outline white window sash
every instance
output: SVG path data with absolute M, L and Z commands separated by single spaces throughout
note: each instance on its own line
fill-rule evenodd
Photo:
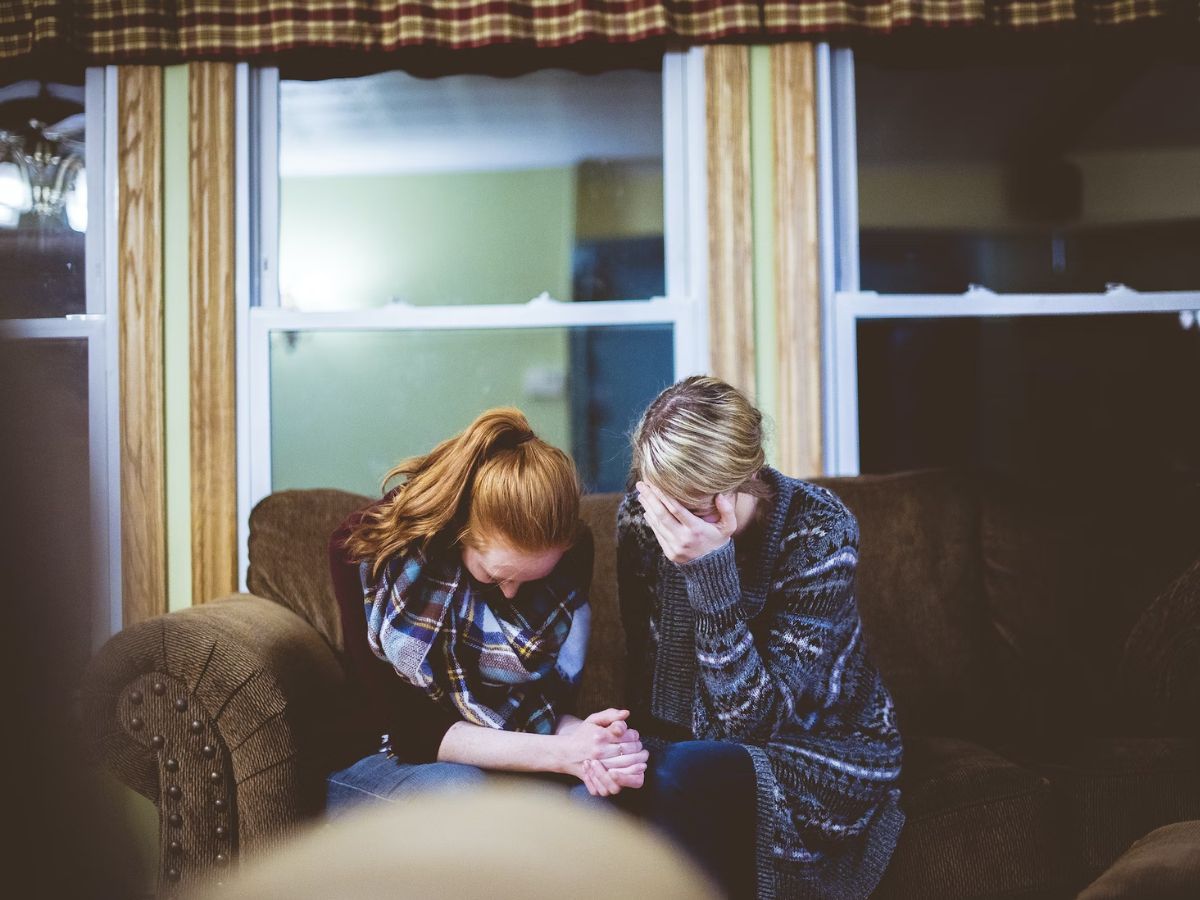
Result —
M 239 569 L 244 590 L 248 560 L 249 510 L 271 492 L 270 353 L 272 333 L 314 331 L 414 331 L 596 327 L 664 324 L 672 326 L 676 379 L 708 370 L 707 255 L 704 59 L 701 48 L 663 54 L 663 84 L 665 275 L 667 296 L 642 300 L 561 302 L 544 294 L 525 303 L 436 306 L 416 306 L 400 303 L 368 309 L 309 313 L 279 306 L 278 70 L 239 67 L 238 114 L 237 207 L 239 248 L 251 248 L 245 268 L 238 268 L 238 397 Z
M 92 532 L 103 537 L 96 541 L 97 579 L 101 582 L 96 595 L 97 614 L 93 637 L 96 648 L 124 626 L 121 511 L 121 418 L 118 250 L 119 222 L 119 161 L 118 66 L 87 69 L 87 165 L 99 175 L 101 190 L 89 191 L 89 218 L 87 253 L 90 261 L 87 279 L 88 310 L 104 315 L 102 343 L 89 339 L 89 418 L 93 445 L 92 460 Z M 99 113 L 99 128 L 93 128 L 92 109 Z
M 1200 309 L 1200 291 L 1139 292 L 1119 284 L 1102 293 L 1044 294 L 1035 293 L 999 294 L 976 286 L 961 294 L 883 294 L 860 290 L 858 228 L 856 109 L 853 50 L 818 44 L 816 58 L 816 83 L 822 336 L 822 398 L 825 475 L 857 475 L 860 471 L 858 395 L 857 322 L 865 319 L 1118 314 L 1184 312 Z

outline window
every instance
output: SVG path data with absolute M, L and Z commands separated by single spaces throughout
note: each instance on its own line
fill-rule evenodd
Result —
M 1182 410 L 1197 373 L 1197 310 L 1200 301 L 1200 157 L 1200 66 L 1181 59 L 1079 54 L 1056 58 L 935 56 L 901 59 L 876 51 L 833 50 L 825 55 L 826 195 L 832 199 L 826 265 L 834 280 L 827 294 L 827 406 L 832 422 L 827 453 L 838 473 L 876 472 L 951 464 L 1021 475 L 1041 467 L 1197 481 L 1200 476 L 1200 445 Z
M 273 490 L 326 485 L 373 495 L 388 468 L 466 426 L 481 410 L 498 405 L 520 406 L 538 432 L 573 456 L 588 490 L 622 490 L 628 466 L 627 431 L 650 399 L 664 386 L 704 367 L 707 356 L 703 264 L 688 248 L 704 234 L 703 169 L 693 158 L 702 66 L 696 53 L 667 53 L 659 71 L 617 70 L 588 75 L 551 69 L 506 79 L 466 74 L 426 80 L 397 72 L 326 81 L 282 81 L 271 69 L 255 73 L 253 122 L 255 223 L 254 303 L 246 303 L 246 434 L 241 451 L 249 484 L 244 509 Z
M 104 191 L 87 187 L 105 183 L 115 145 L 105 105 L 114 95 L 112 81 L 103 69 L 88 69 L 85 83 L 19 82 L 0 87 L 0 335 L 7 373 L 2 387 L 12 418 L 5 422 L 5 441 L 14 442 L 23 465 L 21 477 L 36 485 L 42 506 L 55 512 L 56 555 L 79 592 L 78 616 L 91 616 L 90 629 L 65 629 L 64 635 L 89 637 L 96 646 L 121 627 L 116 385 L 110 385 L 107 373 L 116 370 L 117 339 L 106 279 L 109 223 Z M 60 647 L 67 671 L 80 671 L 91 653 L 91 646 Z

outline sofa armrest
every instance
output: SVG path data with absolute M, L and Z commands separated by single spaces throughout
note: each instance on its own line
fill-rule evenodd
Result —
M 340 725 L 345 678 L 334 652 L 310 624 L 280 605 L 251 595 L 239 595 L 166 615 L 127 628 L 107 642 L 89 666 L 81 691 L 83 722 L 94 748 L 120 780 L 156 803 L 160 818 L 160 883 L 164 893 L 227 869 L 238 854 L 255 853 L 277 842 L 323 803 L 323 778 Z
M 1120 672 L 1121 686 L 1127 706 L 1144 720 L 1143 724 L 1154 733 L 1165 735 L 1200 735 L 1200 723 L 1195 714 L 1200 705 L 1200 560 L 1197 560 L 1173 582 L 1144 611 L 1126 641 Z

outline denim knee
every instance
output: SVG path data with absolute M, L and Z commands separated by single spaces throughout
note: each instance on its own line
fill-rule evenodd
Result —
M 665 800 L 692 798 L 729 786 L 736 786 L 749 779 L 750 786 L 754 785 L 754 770 L 749 755 L 742 746 L 717 740 L 685 740 L 677 744 L 671 744 L 650 758 L 650 777 L 653 781 L 653 793 Z
M 363 802 L 397 802 L 412 794 L 428 791 L 475 786 L 483 782 L 486 776 L 483 770 L 473 766 L 442 762 L 419 764 L 401 762 L 387 753 L 379 752 L 361 760 L 349 767 L 327 776 L 326 809 L 331 812 Z
M 481 768 L 471 765 L 448 762 L 435 762 L 418 766 L 414 771 L 412 788 L 431 789 L 466 788 L 481 785 L 487 778 L 486 772 Z
M 748 754 L 740 745 L 713 741 L 687 741 L 668 745 L 652 761 L 654 788 L 657 793 L 671 797 L 687 796 L 712 784 L 714 780 L 721 781 L 728 777 L 728 769 L 739 765 Z

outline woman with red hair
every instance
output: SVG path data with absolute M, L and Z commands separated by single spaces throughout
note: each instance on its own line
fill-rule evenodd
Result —
M 363 701 L 358 715 L 362 733 L 373 743 L 364 757 L 327 778 L 327 805 L 332 814 L 363 800 L 395 801 L 415 790 L 476 782 L 489 770 L 574 776 L 594 795 L 607 796 L 641 784 L 647 756 L 625 710 L 607 709 L 580 721 L 569 713 L 585 657 L 590 616 L 587 597 L 592 565 L 592 538 L 579 521 L 580 486 L 574 466 L 564 453 L 536 436 L 519 410 L 504 408 L 484 412 L 466 430 L 391 470 L 384 483 L 404 479 L 380 501 L 350 517 L 331 538 L 331 563 L 350 673 Z

